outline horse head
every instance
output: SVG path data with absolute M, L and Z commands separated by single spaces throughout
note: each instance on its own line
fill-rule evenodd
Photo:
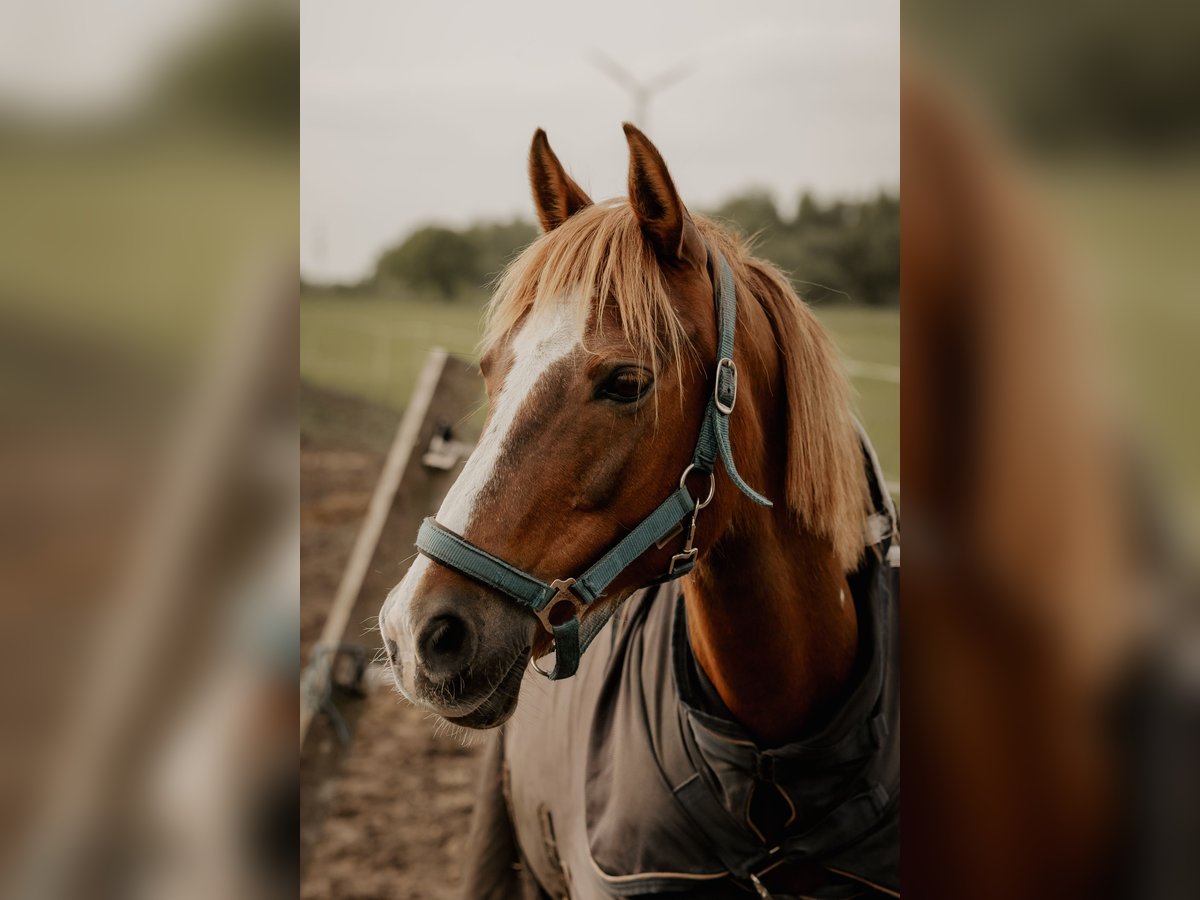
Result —
M 688 214 L 659 152 L 640 131 L 625 125 L 630 154 L 627 200 L 594 204 L 565 171 L 540 129 L 534 136 L 528 164 L 534 204 L 544 233 L 506 269 L 492 301 L 480 364 L 491 406 L 482 437 L 436 515 L 436 528 L 473 555 L 505 563 L 544 585 L 560 584 L 593 565 L 684 487 L 682 527 L 640 550 L 587 606 L 550 600 L 541 619 L 484 578 L 473 578 L 426 548 L 385 602 L 379 621 L 397 684 L 406 698 L 460 726 L 494 728 L 512 715 L 527 665 L 555 645 L 547 629 L 577 615 L 585 632 L 631 594 L 672 570 L 674 557 L 701 554 L 756 506 L 746 484 L 705 469 L 688 475 L 719 379 L 721 330 L 714 306 L 720 265 L 758 300 L 737 302 L 738 338 L 734 439 L 744 452 L 745 478 L 812 520 L 861 501 L 861 477 L 852 428 L 799 427 L 800 418 L 845 406 L 832 387 L 822 395 L 827 365 L 823 343 L 803 331 L 794 295 L 775 269 L 752 261 L 737 239 L 704 218 Z M 861 550 L 860 521 L 843 515 L 850 525 L 828 540 L 847 555 Z M 825 471 L 815 485 L 810 469 L 835 458 L 848 459 L 843 473 Z M 686 521 L 692 491 L 698 504 L 711 491 L 711 509 Z

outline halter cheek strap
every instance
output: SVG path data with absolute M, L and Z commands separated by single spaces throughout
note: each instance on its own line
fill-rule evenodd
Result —
M 683 549 L 672 557 L 668 570 L 652 584 L 679 578 L 693 568 L 699 552 L 693 542 L 698 514 L 712 499 L 715 492 L 715 468 L 718 457 L 734 485 L 754 502 L 770 508 L 771 502 L 748 486 L 734 466 L 729 434 L 729 417 L 737 402 L 737 370 L 733 358 L 736 323 L 736 299 L 732 271 L 721 253 L 711 250 L 717 274 L 714 296 L 718 328 L 718 356 L 712 393 L 708 400 L 692 460 L 682 474 L 676 490 L 581 576 L 547 583 L 467 541 L 430 518 L 423 520 L 415 546 L 427 557 L 501 593 L 532 610 L 554 638 L 555 665 L 551 672 L 540 671 L 553 681 L 574 675 L 581 655 L 617 609 L 613 603 L 582 619 L 582 613 L 600 598 L 615 579 L 651 547 L 666 540 L 690 517 Z M 710 476 L 706 498 L 694 498 L 687 485 L 694 474 Z

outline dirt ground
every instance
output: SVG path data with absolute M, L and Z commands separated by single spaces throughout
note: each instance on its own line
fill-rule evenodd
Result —
M 312 853 L 302 866 L 301 897 L 311 900 L 436 900 L 454 896 L 473 803 L 478 749 L 465 747 L 453 736 L 435 734 L 435 723 L 395 694 L 380 689 L 367 702 L 352 745 L 337 775 L 320 787 L 329 795 L 329 813 Z M 301 642 L 304 655 L 319 634 L 398 420 L 397 414 L 309 387 L 301 388 L 302 424 Z

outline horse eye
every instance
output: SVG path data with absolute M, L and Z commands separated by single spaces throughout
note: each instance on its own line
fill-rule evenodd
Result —
M 651 376 L 642 369 L 631 367 L 625 367 L 617 370 L 607 377 L 600 385 L 597 390 L 597 398 L 611 400 L 622 403 L 630 403 L 636 401 L 646 394 L 653 382 Z

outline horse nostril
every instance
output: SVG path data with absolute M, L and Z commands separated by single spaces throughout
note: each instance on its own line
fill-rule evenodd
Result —
M 464 620 L 453 614 L 442 614 L 431 619 L 422 632 L 418 645 L 422 663 L 432 675 L 451 675 L 461 670 L 474 652 L 474 635 Z

